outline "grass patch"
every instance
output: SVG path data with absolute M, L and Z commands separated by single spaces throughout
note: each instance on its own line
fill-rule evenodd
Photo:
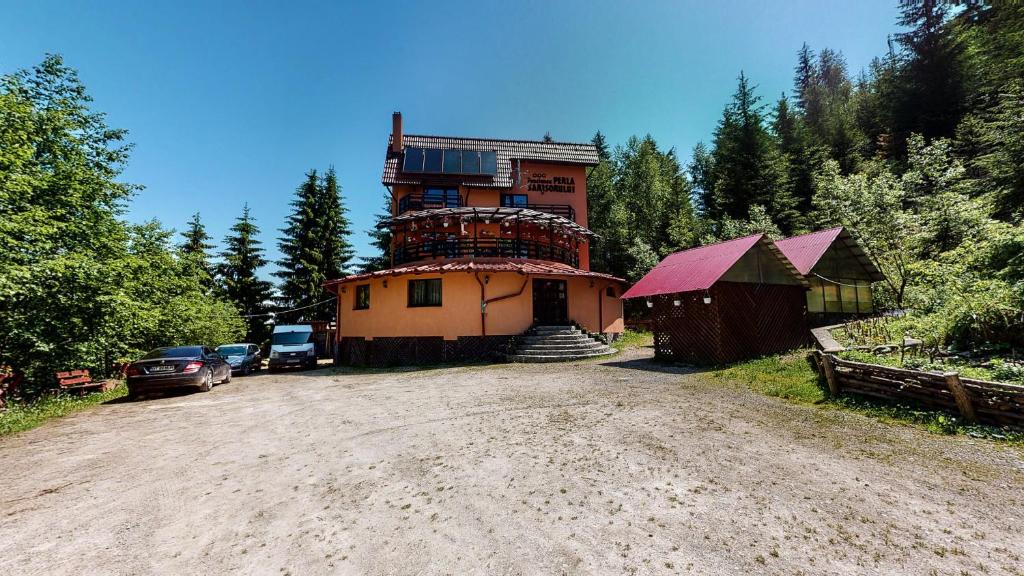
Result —
M 649 346 L 653 346 L 653 333 L 648 331 L 639 331 L 625 330 L 618 339 L 612 342 L 611 346 L 620 351 L 628 348 L 632 348 Z
M 0 412 L 0 437 L 34 428 L 51 419 L 60 417 L 92 407 L 127 395 L 127 387 L 122 384 L 112 390 L 77 396 L 64 394 L 46 395 L 27 403 L 13 403 L 4 411 Z
M 826 386 L 808 359 L 810 351 L 804 350 L 784 355 L 765 357 L 735 364 L 710 372 L 711 376 L 744 384 L 756 392 L 801 403 L 822 405 L 830 408 L 851 411 L 889 423 L 919 427 L 934 433 L 950 435 L 962 434 L 1024 445 L 1024 433 L 986 425 L 970 425 L 963 422 L 956 416 L 940 411 L 925 410 L 906 404 L 891 402 L 851 394 L 830 399 Z
M 790 354 L 765 357 L 731 365 L 713 372 L 712 376 L 742 383 L 761 394 L 807 403 L 820 403 L 827 399 L 827 393 L 822 386 L 816 373 L 807 361 L 807 351 Z

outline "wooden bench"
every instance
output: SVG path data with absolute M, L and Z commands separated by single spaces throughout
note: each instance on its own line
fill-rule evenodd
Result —
M 91 391 L 106 391 L 112 389 L 114 385 L 113 381 L 99 380 L 101 381 L 93 380 L 88 370 L 74 370 L 70 371 L 57 372 L 56 377 L 61 390 L 66 391 L 86 392 Z

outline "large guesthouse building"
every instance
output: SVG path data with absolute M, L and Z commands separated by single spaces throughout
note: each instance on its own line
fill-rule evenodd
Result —
M 593 234 L 587 227 L 587 173 L 598 161 L 597 150 L 590 144 L 412 135 L 404 135 L 401 114 L 395 112 L 381 180 L 391 195 L 391 218 L 381 225 L 391 230 L 391 268 L 329 281 L 326 287 L 337 295 L 337 359 L 341 364 L 367 365 L 496 359 L 510 352 L 514 338 L 538 327 L 575 325 L 584 333 L 613 338 L 623 330 L 622 279 L 589 271 L 589 244 Z

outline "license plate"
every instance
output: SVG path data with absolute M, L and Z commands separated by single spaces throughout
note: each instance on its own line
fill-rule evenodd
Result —
M 174 371 L 175 367 L 173 366 L 154 366 L 149 369 L 151 373 L 152 372 L 170 372 Z
M 287 363 L 298 363 L 301 361 L 298 359 L 291 359 L 287 360 Z

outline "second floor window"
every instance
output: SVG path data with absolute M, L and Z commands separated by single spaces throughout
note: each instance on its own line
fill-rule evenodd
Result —
M 457 188 L 426 188 L 422 194 L 410 194 L 399 199 L 399 214 L 410 211 L 414 211 L 427 209 L 448 208 L 460 207 L 460 196 Z
M 528 204 L 527 195 L 525 194 L 501 194 L 501 206 L 503 207 L 526 208 Z
M 366 284 L 367 285 L 357 285 L 355 291 L 355 296 L 354 309 L 358 310 L 369 309 L 370 305 L 370 285 Z

